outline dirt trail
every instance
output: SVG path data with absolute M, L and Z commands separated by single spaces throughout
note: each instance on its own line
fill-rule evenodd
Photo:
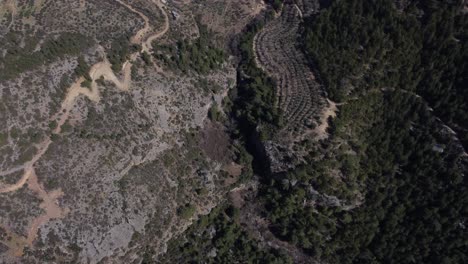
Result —
M 10 256 L 21 256 L 23 253 L 24 246 L 26 243 L 26 238 L 23 237 L 15 233 L 10 231 L 6 228 L 3 228 L 6 234 L 7 239 L 3 241 L 1 241 L 4 245 L 8 247 L 7 254 Z M 0 226 L 1 229 L 3 227 L 1 226 Z
M 95 81 L 101 77 L 114 83 L 119 90 L 126 91 L 129 89 L 131 74 L 131 63 L 127 61 L 124 65 L 123 70 L 124 76 L 124 80 L 120 81 L 113 72 L 111 68 L 111 64 L 106 60 L 103 62 L 99 62 L 92 67 L 89 73 L 93 81 L 92 82 L 91 90 L 85 87 L 81 87 L 81 83 L 85 80 L 82 76 L 70 87 L 59 112 L 60 116 L 57 127 L 52 133 L 59 134 L 61 129 L 69 117 L 69 113 L 73 107 L 77 98 L 81 95 L 84 95 L 92 101 L 97 102 L 100 100 L 99 89 Z M 7 173 L 0 173 L 1 174 L 9 174 L 22 169 L 25 171 L 22 177 L 19 181 L 12 185 L 5 186 L 0 189 L 0 194 L 16 191 L 24 186 L 32 174 L 30 172 L 34 165 L 44 154 L 48 149 L 51 143 L 51 139 L 48 138 L 38 146 L 39 151 L 34 155 L 32 160 L 27 163 L 22 167 L 16 168 L 11 171 L 7 171 Z
M 161 31 L 150 36 L 145 40 L 144 39 L 145 35 L 149 33 L 152 29 L 151 24 L 150 26 L 149 19 L 143 13 L 135 9 L 131 6 L 125 3 L 120 0 L 115 0 L 133 12 L 137 14 L 144 19 L 145 23 L 144 28 L 140 30 L 131 38 L 131 42 L 135 44 L 141 44 L 142 48 L 141 52 L 150 52 L 152 48 L 152 42 L 162 36 L 168 31 L 169 27 L 169 19 L 167 13 L 164 9 L 164 5 L 162 4 L 160 0 L 152 0 L 153 3 L 156 4 L 161 11 L 164 17 L 164 25 Z
M 157 39 L 164 35 L 169 29 L 169 19 L 167 13 L 164 9 L 164 5 L 162 4 L 160 0 L 152 0 L 158 7 L 161 11 L 164 17 L 164 24 L 163 29 L 159 32 L 155 34 L 148 37 L 142 44 L 142 52 L 147 52 L 149 53 L 152 48 L 152 42 Z
M 120 0 L 115 0 L 119 3 L 124 6 L 132 12 L 137 14 L 144 20 L 145 26 L 140 30 L 131 38 L 131 42 L 134 44 L 140 44 L 143 42 L 143 38 L 151 29 L 151 28 L 148 17 L 146 16 L 141 12 L 137 10 L 130 5 Z
M 63 209 L 58 205 L 58 200 L 64 193 L 60 190 L 55 190 L 48 193 L 45 190 L 42 184 L 39 183 L 36 174 L 33 168 L 30 173 L 31 173 L 30 180 L 28 181 L 29 189 L 36 192 L 39 198 L 40 198 L 44 201 L 39 206 L 46 212 L 35 219 L 34 219 L 29 230 L 26 243 L 31 246 L 36 237 L 40 226 L 46 223 L 51 219 L 55 219 L 64 217 L 68 211 L 68 209 Z
M 320 116 L 319 124 L 317 127 L 305 130 L 303 134 L 295 138 L 295 143 L 300 142 L 307 138 L 309 138 L 310 135 L 314 135 L 314 140 L 322 140 L 327 139 L 329 135 L 327 131 L 329 124 L 328 120 L 330 117 L 332 118 L 336 117 L 338 110 L 338 106 L 342 105 L 344 103 L 336 103 L 328 99 L 327 98 L 327 102 L 328 106 L 322 109 L 322 112 Z
M 51 137 L 47 137 L 43 142 L 38 145 L 38 151 L 30 161 L 21 166 L 0 173 L 0 175 L 7 175 L 20 170 L 25 170 L 21 179 L 14 184 L 8 185 L 0 185 L 0 194 L 8 193 L 16 191 L 22 188 L 27 183 L 28 188 L 36 194 L 43 202 L 39 205 L 45 212 L 33 220 L 31 224 L 26 238 L 10 232 L 5 228 L 7 235 L 9 239 L 0 242 L 4 244 L 9 248 L 8 252 L 13 256 L 22 256 L 25 246 L 31 246 L 36 238 L 39 228 L 50 220 L 64 217 L 67 213 L 69 209 L 62 209 L 58 204 L 58 200 L 64 193 L 60 190 L 56 190 L 48 192 L 44 189 L 43 185 L 39 183 L 35 172 L 34 165 L 47 151 L 52 142 Z M 81 83 L 85 81 L 84 77 L 79 78 L 76 82 L 71 85 L 62 103 L 60 111 L 52 118 L 58 120 L 57 125 L 52 134 L 59 134 L 63 126 L 68 119 L 70 111 L 72 110 L 78 97 L 82 95 L 94 102 L 100 102 L 100 97 L 99 88 L 96 81 L 102 77 L 105 80 L 112 82 L 120 91 L 129 91 L 131 80 L 131 69 L 132 65 L 131 61 L 126 61 L 122 67 L 123 81 L 116 76 L 111 67 L 111 63 L 105 58 L 104 61 L 94 64 L 89 71 L 92 80 L 91 89 L 81 87 Z M 131 41 L 142 44 L 142 52 L 151 50 L 151 42 L 165 34 L 169 28 L 169 22 L 167 14 L 159 0 L 153 0 L 154 3 L 158 5 L 165 17 L 165 23 L 164 27 L 161 31 L 150 36 L 144 42 L 142 39 L 151 29 L 148 18 L 142 13 L 120 0 L 115 0 L 133 12 L 141 16 L 145 22 L 144 28 L 138 31 Z M 130 55 L 132 61 L 138 57 L 139 52 Z
M 99 88 L 96 82 L 99 78 L 103 77 L 104 79 L 113 83 L 119 90 L 126 91 L 129 89 L 131 80 L 131 68 L 132 64 L 128 61 L 123 65 L 123 81 L 119 80 L 112 70 L 110 62 L 106 59 L 104 61 L 96 64 L 91 67 L 89 74 L 92 80 L 91 89 L 81 86 L 81 83 L 86 80 L 82 77 L 77 80 L 70 88 L 63 102 L 59 112 L 60 116 L 57 127 L 54 131 L 55 135 L 61 133 L 61 128 L 68 119 L 70 112 L 74 105 L 77 98 L 81 95 L 83 95 L 94 102 L 100 102 L 100 95 Z
M 13 192 L 18 190 L 24 186 L 30 177 L 31 176 L 34 164 L 42 157 L 47 150 L 51 142 L 52 142 L 50 138 L 47 138 L 46 140 L 39 145 L 38 152 L 33 156 L 32 160 L 25 164 L 23 168 L 24 172 L 22 178 L 17 182 L 15 184 L 4 186 L 0 189 L 0 194 L 5 193 Z
M 123 91 L 127 91 L 129 89 L 131 80 L 131 68 L 132 64 L 129 60 L 125 62 L 122 69 L 124 77 L 122 81 L 116 76 L 112 69 L 109 61 L 106 58 L 104 61 L 97 63 L 91 67 L 89 74 L 91 76 L 92 80 L 91 90 L 85 87 L 81 87 L 81 83 L 85 81 L 84 77 L 79 78 L 69 89 L 58 113 L 60 116 L 57 126 L 53 133 L 58 134 L 61 132 L 61 128 L 68 118 L 70 111 L 73 107 L 77 98 L 82 94 L 92 101 L 99 102 L 100 98 L 99 89 L 95 81 L 102 77 L 106 80 L 115 84 L 117 88 Z M 47 150 L 51 142 L 51 138 L 47 138 L 44 142 L 40 144 L 39 150 L 33 158 L 32 160 L 25 164 L 23 168 L 25 172 L 22 178 L 16 184 L 5 186 L 0 186 L 0 193 L 6 193 L 18 190 L 27 182 L 29 175 L 27 172 L 42 156 Z M 154 40 L 166 33 L 169 27 L 168 18 L 166 21 L 164 28 L 159 32 L 147 38 Z M 142 13 L 134 9 L 120 0 L 115 0 L 118 2 L 127 7 L 132 11 L 138 13 L 146 21 L 149 21 L 147 17 Z M 143 29 L 139 30 L 135 36 L 143 36 L 146 32 L 150 22 L 148 22 Z M 0 172 L 0 175 L 13 173 L 21 169 L 19 167 L 5 172 Z M 160 1 L 153 0 L 161 9 L 167 19 L 167 15 L 160 2 Z M 136 58 L 139 53 L 131 54 L 131 58 Z
M 8 239 L 6 241 L 2 241 L 9 249 L 8 254 L 12 256 L 19 257 L 23 255 L 25 246 L 31 246 L 36 238 L 40 227 L 53 219 L 63 218 L 68 213 L 69 209 L 63 209 L 58 205 L 58 200 L 64 193 L 60 190 L 55 190 L 51 192 L 46 192 L 42 184 L 39 183 L 33 167 L 30 167 L 24 174 L 28 176 L 24 183 L 28 182 L 28 188 L 32 191 L 36 193 L 37 197 L 43 201 L 40 206 L 45 212 L 34 219 L 31 223 L 26 238 L 8 231 L 8 229 L 4 228 L 7 232 Z
M 338 109 L 336 103 L 328 99 L 327 98 L 328 104 L 329 106 L 323 110 L 323 113 L 320 119 L 320 124 L 315 130 L 317 133 L 317 138 L 320 139 L 324 139 L 328 137 L 327 128 L 328 130 L 329 124 L 328 120 L 331 116 L 332 118 L 336 117 Z

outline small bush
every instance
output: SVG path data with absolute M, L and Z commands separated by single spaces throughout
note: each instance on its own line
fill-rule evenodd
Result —
M 191 218 L 194 214 L 196 209 L 194 205 L 190 204 L 188 204 L 182 207 L 179 207 L 179 209 L 177 211 L 178 216 L 186 220 Z

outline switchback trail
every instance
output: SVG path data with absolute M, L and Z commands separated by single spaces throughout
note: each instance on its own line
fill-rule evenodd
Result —
M 38 150 L 30 161 L 22 165 L 0 173 L 5 176 L 21 170 L 24 171 L 22 177 L 16 183 L 9 185 L 0 185 L 0 194 L 10 193 L 19 190 L 27 183 L 28 188 L 35 193 L 43 201 L 39 206 L 46 212 L 33 219 L 26 238 L 9 231 L 8 229 L 1 225 L 6 232 L 10 240 L 0 241 L 9 248 L 8 253 L 13 256 L 22 256 L 25 246 L 31 246 L 37 235 L 40 226 L 46 223 L 50 220 L 64 217 L 69 209 L 62 209 L 59 205 L 58 200 L 63 194 L 60 189 L 49 192 L 46 191 L 43 185 L 39 183 L 36 175 L 34 166 L 47 151 L 52 141 L 50 136 L 37 146 Z M 131 73 L 132 61 L 136 60 L 140 52 L 136 52 L 130 56 L 130 59 L 125 62 L 122 68 L 123 80 L 119 79 L 112 70 L 111 65 L 104 54 L 104 60 L 93 65 L 90 70 L 89 74 L 92 80 L 91 89 L 81 86 L 81 84 L 86 79 L 82 76 L 71 85 L 61 105 L 61 108 L 53 118 L 53 120 L 58 120 L 57 127 L 53 130 L 52 134 L 60 134 L 62 127 L 68 119 L 70 111 L 72 110 L 78 97 L 82 95 L 96 103 L 100 101 L 99 87 L 95 81 L 101 78 L 111 82 L 120 90 L 125 91 L 129 90 L 131 81 Z M 165 18 L 165 22 L 162 30 L 150 36 L 144 41 L 143 37 L 151 31 L 151 27 L 148 17 L 141 12 L 120 0 L 115 0 L 119 3 L 126 7 L 131 11 L 142 17 L 145 22 L 145 26 L 136 33 L 132 38 L 132 43 L 137 43 L 142 45 L 142 52 L 151 50 L 151 42 L 164 35 L 169 30 L 169 19 L 162 3 L 158 0 L 152 0 L 161 10 Z

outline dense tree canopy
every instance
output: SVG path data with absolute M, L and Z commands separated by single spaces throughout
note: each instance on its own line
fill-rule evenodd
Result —
M 284 175 L 274 176 L 264 188 L 264 195 L 274 232 L 280 237 L 302 248 L 315 257 L 334 263 L 466 263 L 466 221 L 468 207 L 467 182 L 464 176 L 467 166 L 459 140 L 446 130 L 446 125 L 453 126 L 466 141 L 467 96 L 466 87 L 466 18 L 460 14 L 460 3 L 438 1 L 416 1 L 403 10 L 397 10 L 391 1 L 381 0 L 363 1 L 334 1 L 331 7 L 305 22 L 304 49 L 320 75 L 332 99 L 343 102 L 337 118 L 332 122 L 330 138 L 319 151 L 324 152 L 323 157 L 310 156 L 307 164 Z
M 333 2 L 330 7 L 306 19 L 303 25 L 302 46 L 315 72 L 327 90 L 331 99 L 340 103 L 338 116 L 330 121 L 329 138 L 318 142 L 313 139 L 305 140 L 311 150 L 302 165 L 285 173 L 273 175 L 261 171 L 260 199 L 265 205 L 264 215 L 271 222 L 270 229 L 279 238 L 301 249 L 311 256 L 326 263 L 467 263 L 467 245 L 468 185 L 465 175 L 468 169 L 468 162 L 462 144 L 467 145 L 468 106 L 467 77 L 467 20 L 461 12 L 461 1 L 412 1 L 402 9 L 397 9 L 393 0 L 350 0 Z M 237 97 L 232 108 L 232 115 L 239 124 L 240 133 L 246 138 L 261 126 L 274 131 L 280 128 L 281 113 L 273 107 L 275 83 L 255 63 L 251 40 L 264 24 L 258 21 L 244 33 L 239 42 L 241 60 L 239 67 Z M 208 221 L 222 231 L 220 248 L 230 245 L 232 251 L 222 251 L 217 261 L 229 261 L 233 256 L 246 261 L 244 247 L 256 257 L 264 257 L 265 251 L 247 243 L 241 228 L 235 224 L 235 219 L 222 214 L 212 214 Z M 197 237 L 186 243 L 187 251 L 183 255 L 202 258 L 191 245 L 199 243 L 211 248 L 216 237 L 203 243 Z M 253 162 L 261 162 L 262 156 L 257 154 Z M 251 141 L 245 140 L 248 149 L 253 149 Z M 231 258 L 224 259 L 226 252 Z M 232 239 L 239 241 L 233 245 Z

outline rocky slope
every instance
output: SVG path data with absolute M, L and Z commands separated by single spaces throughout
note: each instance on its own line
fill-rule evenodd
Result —
M 10 71 L 0 81 L 0 119 L 4 125 L 0 130 L 0 263 L 54 263 L 58 262 L 107 263 L 139 262 L 143 257 L 155 258 L 165 250 L 167 241 L 185 229 L 198 214 L 205 214 L 215 207 L 239 175 L 239 166 L 233 163 L 229 144 L 224 144 L 221 158 L 210 155 L 211 143 L 203 139 L 203 134 L 210 133 L 229 143 L 229 138 L 206 117 L 214 102 L 221 104 L 222 99 L 234 84 L 235 72 L 233 61 L 226 56 L 225 62 L 205 75 L 168 69 L 155 59 L 144 60 L 144 52 L 151 52 L 152 43 L 174 44 L 182 39 L 196 39 L 199 23 L 195 18 L 201 15 L 202 21 L 207 20 L 199 3 L 188 1 L 161 2 L 157 0 L 47 1 L 9 1 L 0 5 L 2 44 L 0 67 Z M 222 48 L 234 32 L 221 30 L 221 18 L 242 14 L 233 29 L 238 32 L 258 11 L 254 8 L 262 4 L 245 1 L 234 7 L 227 1 L 214 1 L 229 13 L 210 13 L 210 18 L 220 22 L 209 23 Z M 58 39 L 65 34 L 74 34 L 84 45 L 70 48 Z M 46 63 L 26 60 L 36 58 L 47 58 Z M 15 69 L 11 62 L 24 62 L 21 68 Z M 89 67 L 78 71 L 84 61 Z M 153 252 L 147 253 L 146 245 L 151 245 Z M 51 50 L 46 49 L 49 40 L 52 44 Z M 15 44 L 25 48 L 18 52 Z

